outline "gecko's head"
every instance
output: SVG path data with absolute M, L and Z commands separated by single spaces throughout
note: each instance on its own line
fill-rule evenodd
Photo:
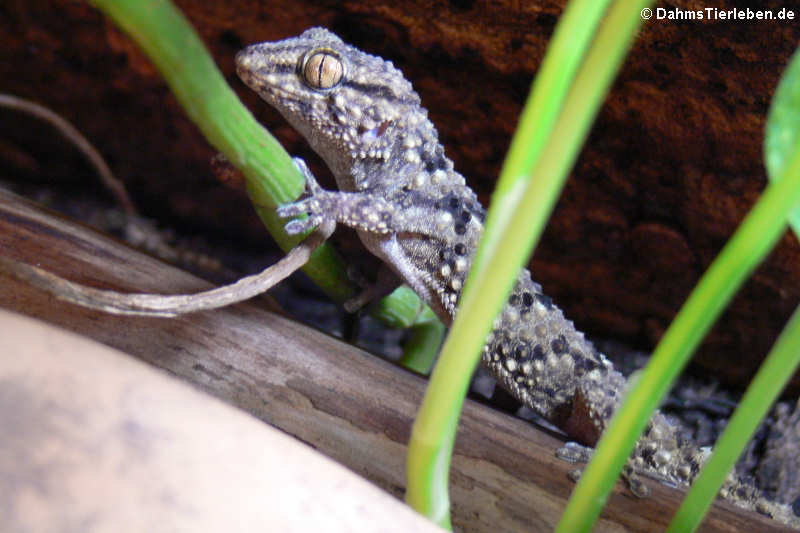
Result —
M 306 137 L 316 151 L 331 163 L 346 154 L 352 159 L 390 158 L 395 141 L 401 140 L 406 147 L 414 147 L 419 122 L 427 122 L 424 110 L 419 107 L 419 98 L 401 72 L 388 61 L 365 53 L 344 43 L 338 36 L 323 28 L 312 28 L 298 36 L 281 41 L 256 44 L 243 49 L 236 57 L 237 73 L 246 84 L 280 112 L 292 125 Z

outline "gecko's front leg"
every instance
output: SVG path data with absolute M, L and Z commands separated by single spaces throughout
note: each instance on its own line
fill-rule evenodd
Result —
M 302 159 L 295 157 L 295 162 L 305 177 L 308 194 L 307 198 L 278 207 L 277 214 L 282 218 L 289 218 L 304 214 L 308 214 L 308 218 L 292 220 L 286 224 L 285 228 L 288 234 L 298 234 L 312 229 L 328 219 L 358 229 L 381 234 L 391 233 L 396 212 L 396 208 L 382 198 L 366 193 L 355 192 L 327 191 L 322 189 Z
M 308 195 L 304 199 L 279 207 L 277 213 L 282 219 L 307 214 L 308 218 L 290 220 L 285 227 L 288 234 L 298 234 L 312 229 L 328 219 L 356 229 L 376 234 L 387 235 L 398 231 L 402 226 L 403 217 L 398 215 L 396 207 L 381 197 L 366 193 L 348 193 L 336 191 L 326 191 L 319 185 L 313 174 L 301 158 L 295 156 L 294 162 L 305 178 Z M 387 295 L 402 284 L 402 280 L 384 264 L 378 273 L 375 283 L 362 283 L 362 292 L 343 303 L 344 307 L 348 312 L 355 312 L 364 306 Z
M 432 208 L 418 208 L 414 213 L 402 208 L 395 198 L 370 192 L 349 192 L 324 190 L 301 158 L 293 158 L 296 164 L 305 177 L 308 195 L 301 200 L 280 206 L 277 210 L 278 217 L 289 218 L 305 214 L 309 218 L 292 220 L 286 224 L 285 228 L 288 234 L 298 234 L 312 229 L 320 224 L 324 220 L 332 219 L 337 223 L 365 232 L 383 235 L 403 233 L 416 234 L 437 240 L 441 239 L 441 234 L 427 222 L 438 213 Z

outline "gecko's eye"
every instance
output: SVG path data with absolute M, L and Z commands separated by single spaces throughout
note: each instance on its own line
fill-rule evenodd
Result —
M 336 86 L 341 80 L 343 76 L 344 67 L 340 58 L 329 50 L 319 50 L 306 55 L 302 65 L 302 73 L 304 81 L 307 85 L 314 89 L 330 89 Z

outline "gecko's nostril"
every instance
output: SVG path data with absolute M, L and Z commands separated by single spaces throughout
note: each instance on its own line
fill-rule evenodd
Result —
M 250 59 L 251 54 L 249 53 L 250 47 L 248 47 L 236 53 L 235 58 L 235 62 L 238 67 L 246 67 L 249 62 L 249 57 Z

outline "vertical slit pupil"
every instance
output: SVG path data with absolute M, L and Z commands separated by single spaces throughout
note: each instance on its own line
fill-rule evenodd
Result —
M 317 85 L 321 87 L 323 86 L 323 75 L 325 63 L 329 59 L 326 54 L 322 54 L 322 58 L 319 62 L 317 77 Z

